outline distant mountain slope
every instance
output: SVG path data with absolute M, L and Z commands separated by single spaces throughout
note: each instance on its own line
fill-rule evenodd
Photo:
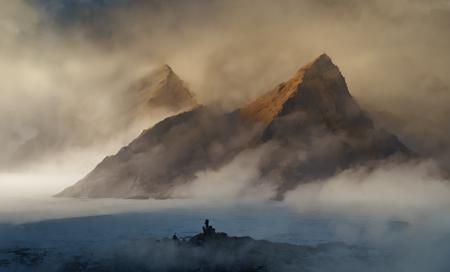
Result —
M 187 88 L 184 83 L 172 69 L 169 65 L 164 65 L 150 74 L 141 79 L 132 85 L 129 90 L 129 94 L 130 108 L 135 110 L 139 114 L 145 114 L 154 109 L 161 109 L 161 108 L 173 111 L 190 110 L 198 105 L 192 93 Z
M 198 171 L 220 168 L 241 151 L 258 147 L 269 142 L 273 146 L 268 156 L 261 159 L 260 169 L 262 180 L 272 182 L 278 190 L 278 196 L 302 183 L 330 176 L 339 171 L 355 165 L 369 163 L 396 155 L 406 157 L 413 155 L 395 136 L 375 127 L 370 119 L 360 108 L 349 92 L 344 78 L 328 56 L 323 55 L 302 68 L 289 80 L 250 104 L 232 113 L 218 114 L 207 108 L 203 107 L 166 119 L 142 134 L 128 146 L 122 149 L 114 156 L 107 158 L 94 169 L 89 175 L 73 186 L 68 188 L 57 196 L 71 197 L 169 197 L 176 186 L 185 184 L 195 179 Z
M 217 114 L 203 107 L 199 107 L 194 110 L 165 119 L 152 128 L 143 132 L 139 137 L 127 146 L 121 149 L 116 155 L 105 158 L 93 171 L 75 185 L 64 190 L 59 196 L 84 197 L 163 198 L 170 197 L 170 193 L 175 186 L 184 184 L 194 179 L 196 172 L 208 168 L 214 168 L 218 167 L 230 159 L 247 145 L 253 135 L 252 131 L 247 131 L 247 127 L 240 125 L 240 118 L 237 113 Z
M 99 145 L 122 136 L 124 134 L 133 136 L 165 117 L 197 107 L 197 103 L 193 95 L 181 80 L 169 66 L 165 65 L 130 84 L 129 87 L 112 91 L 102 94 L 97 101 L 89 100 L 89 106 L 85 106 L 82 100 L 79 104 L 79 108 L 67 109 L 60 105 L 55 107 L 55 113 L 48 118 L 54 118 L 53 120 L 43 119 L 30 124 L 31 128 L 27 128 L 28 134 L 24 135 L 24 140 L 16 139 L 17 144 L 9 145 L 11 150 L 7 150 L 0 159 L 0 168 L 20 167 L 49 156 L 57 155 L 69 148 L 88 148 L 94 145 Z

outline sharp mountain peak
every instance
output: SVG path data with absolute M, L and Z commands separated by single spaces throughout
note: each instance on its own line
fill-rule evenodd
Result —
M 168 64 L 160 66 L 144 76 L 139 80 L 133 83 L 128 90 L 129 96 L 131 107 L 137 118 L 143 117 L 152 116 L 155 111 L 157 112 L 162 109 L 177 112 L 188 110 L 198 106 L 195 97 L 190 91 L 186 85 Z
M 280 83 L 276 88 L 260 97 L 246 106 L 239 110 L 246 120 L 269 123 L 277 116 L 290 110 L 301 108 L 305 109 L 309 108 L 314 111 L 332 111 L 336 113 L 337 108 L 346 107 L 347 102 L 341 105 L 339 104 L 345 100 L 352 99 L 346 85 L 345 80 L 337 66 L 333 63 L 331 58 L 326 54 L 322 54 L 309 63 L 301 67 L 288 81 Z
M 155 74 L 160 75 L 166 76 L 167 77 L 173 75 L 177 76 L 172 67 L 167 64 L 164 64 L 156 68 L 152 74 L 155 75 Z
M 411 153 L 395 136 L 375 127 L 350 94 L 344 78 L 338 68 L 325 53 L 303 67 L 290 79 L 248 105 L 236 111 L 217 114 L 208 108 L 197 108 L 165 119 L 153 127 L 145 131 L 131 143 L 122 149 L 114 156 L 108 157 L 83 179 L 62 192 L 57 196 L 82 197 L 166 198 L 175 196 L 174 191 L 177 186 L 187 184 L 195 179 L 198 172 L 221 167 L 227 164 L 241 152 L 259 147 L 268 142 L 274 143 L 273 147 L 258 167 L 262 180 L 269 182 L 276 188 L 278 197 L 302 183 L 314 181 L 329 177 L 342 170 L 357 165 L 368 165 L 395 155 L 409 159 Z M 181 80 L 169 80 L 164 88 L 155 90 L 162 95 L 143 100 L 146 105 L 174 105 L 179 101 L 192 101 Z M 298 156 L 305 153 L 305 159 Z

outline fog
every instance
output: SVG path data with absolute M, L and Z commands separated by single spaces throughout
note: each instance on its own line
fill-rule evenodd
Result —
M 329 208 L 333 207 L 337 209 L 346 210 L 355 207 L 362 210 L 369 209 L 379 210 L 381 214 L 390 213 L 404 216 L 408 216 L 408 212 L 423 212 L 449 206 L 449 181 L 439 176 L 436 165 L 430 161 L 382 165 L 374 169 L 359 168 L 346 170 L 331 178 L 322 182 L 300 186 L 295 191 L 289 192 L 286 201 L 294 203 L 303 209 L 314 208 L 311 204 Z
M 369 169 L 363 168 L 347 170 L 336 176 L 313 184 L 302 185 L 290 192 L 282 202 L 269 200 L 275 194 L 267 187 L 259 188 L 254 184 L 258 177 L 257 160 L 266 150 L 260 149 L 241 154 L 221 169 L 201 173 L 189 188 L 183 188 L 185 199 L 160 200 L 114 200 L 110 199 L 94 200 L 47 198 L 41 196 L 21 198 L 1 198 L 0 214 L 0 242 L 3 246 L 18 245 L 47 249 L 64 248 L 66 254 L 72 252 L 96 261 L 108 261 L 111 256 L 116 256 L 122 265 L 140 265 L 160 272 L 177 263 L 164 261 L 178 259 L 173 247 L 167 247 L 150 239 L 168 238 L 175 232 L 181 237 L 197 234 L 204 218 L 210 218 L 217 229 L 233 235 L 250 235 L 254 238 L 303 245 L 318 245 L 329 242 L 344 242 L 347 247 L 326 250 L 322 258 L 311 256 L 308 268 L 312 271 L 328 271 L 333 267 L 334 271 L 359 271 L 364 268 L 370 271 L 446 271 L 450 265 L 447 258 L 450 220 L 449 207 L 450 188 L 447 181 L 440 177 L 433 161 L 420 161 L 397 165 L 391 164 Z M 196 256 L 209 255 L 200 248 L 195 252 Z M 52 267 L 66 259 L 51 260 Z M 225 262 L 231 258 L 226 255 L 217 262 Z M 11 226 L 3 223 L 20 224 Z M 43 271 L 50 268 L 43 266 Z
M 258 223 L 278 220 L 274 231 L 260 230 L 255 237 L 270 239 L 285 232 L 291 233 L 297 225 L 288 223 L 292 218 L 307 218 L 306 225 L 318 219 L 310 214 L 332 219 L 331 232 L 336 239 L 351 244 L 365 243 L 394 253 L 392 271 L 442 271 L 449 267 L 444 255 L 450 250 L 438 241 L 447 239 L 450 225 L 450 186 L 446 177 L 437 169 L 441 166 L 450 168 L 450 107 L 450 60 L 449 53 L 450 2 L 445 0 L 424 1 L 414 0 L 379 0 L 229 1 L 101 1 L 7 0 L 0 3 L 0 129 L 1 152 L 0 157 L 0 223 L 27 223 L 59 218 L 139 212 L 151 217 L 155 214 L 184 207 L 187 215 L 226 217 L 230 222 L 246 216 L 245 212 L 226 213 L 248 207 L 279 208 L 286 212 L 286 216 L 272 217 L 262 212 L 243 230 L 251 232 Z M 272 202 L 276 192 L 261 179 L 258 167 L 271 145 L 242 152 L 220 169 L 200 171 L 195 182 L 175 190 L 176 200 L 70 200 L 50 197 L 83 177 L 107 155 L 113 154 L 149 127 L 166 117 L 168 113 L 158 113 L 131 129 L 125 125 L 126 105 L 123 98 L 130 84 L 162 64 L 169 64 L 184 81 L 201 103 L 225 110 L 236 109 L 287 79 L 297 68 L 324 52 L 328 53 L 343 72 L 352 94 L 378 125 L 387 128 L 424 159 L 406 163 L 390 162 L 373 167 L 348 169 L 328 179 L 302 185 L 288 193 L 282 202 Z M 389 225 L 392 221 L 405 223 L 408 227 L 400 236 L 392 235 Z M 195 211 L 204 209 L 210 211 L 199 215 Z M 310 235 L 312 227 L 300 235 Z M 235 231 L 241 235 L 253 234 Z
M 26 171 L 37 164 L 47 164 L 54 163 L 56 169 L 62 164 L 78 164 L 86 160 L 92 160 L 91 155 L 95 155 L 97 162 L 100 156 L 112 153 L 135 138 L 142 130 L 149 127 L 166 116 L 166 112 L 158 112 L 146 119 L 148 123 L 130 127 L 127 123 L 131 114 L 127 108 L 125 93 L 133 82 L 154 69 L 160 64 L 150 60 L 145 63 L 137 61 L 132 57 L 107 51 L 99 47 L 79 33 L 58 33 L 55 28 L 56 24 L 46 22 L 46 16 L 38 11 L 31 1 L 7 1 L 2 3 L 0 13 L 1 21 L 0 32 L 2 36 L 0 70 L 4 78 L 0 84 L 1 98 L 0 123 L 1 129 L 0 138 L 3 148 L 0 158 L 0 165 L 3 171 Z M 72 160 L 72 156 L 78 156 L 77 160 Z
M 219 106 L 225 109 L 233 109 L 246 103 L 285 80 L 300 66 L 324 52 L 331 56 L 346 77 L 351 92 L 379 123 L 398 135 L 410 148 L 425 155 L 439 158 L 442 164 L 447 165 L 449 152 L 448 121 L 449 86 L 447 49 L 450 42 L 447 31 L 450 20 L 450 9 L 448 1 L 386 1 L 382 0 L 360 1 L 261 1 L 257 3 L 242 1 L 211 1 L 193 0 L 180 3 L 176 1 L 116 1 L 105 3 L 101 1 L 55 1 L 51 0 L 29 1 L 4 1 L 1 10 L 1 72 L 4 79 L 0 84 L 1 98 L 1 140 L 3 144 L 2 161 L 3 168 L 17 167 L 23 161 L 42 160 L 44 155 L 52 155 L 62 149 L 101 145 L 123 126 L 119 121 L 124 115 L 122 94 L 131 82 L 160 64 L 169 63 L 196 95 L 201 103 Z M 114 145 L 115 149 L 134 138 L 129 135 Z M 134 135 L 163 117 L 155 116 L 154 121 L 133 131 Z

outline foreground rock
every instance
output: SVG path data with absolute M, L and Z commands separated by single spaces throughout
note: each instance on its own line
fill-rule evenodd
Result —
M 222 232 L 218 232 L 206 223 L 202 232 L 190 238 L 178 239 L 175 235 L 172 239 L 154 240 L 142 240 L 109 244 L 108 248 L 84 248 L 72 255 L 43 249 L 35 250 L 27 248 L 8 251 L 6 256 L 0 255 L 0 271 L 43 271 L 47 272 L 104 271 L 113 271 L 120 272 L 124 271 L 183 272 L 197 271 L 220 272 L 293 271 L 360 271 L 379 258 L 375 256 L 369 256 L 367 248 L 358 246 L 350 246 L 343 243 L 327 243 L 314 246 L 304 246 L 281 243 L 275 243 L 263 240 L 255 240 L 249 237 L 232 237 Z M 377 260 L 380 265 L 386 262 Z
M 93 171 L 75 185 L 61 192 L 58 196 L 99 198 L 104 197 L 135 198 L 164 198 L 171 197 L 178 186 L 188 184 L 195 179 L 199 171 L 216 170 L 230 162 L 239 152 L 270 146 L 258 165 L 259 179 L 250 182 L 269 182 L 277 190 L 277 197 L 282 198 L 285 192 L 303 183 L 310 182 L 331 176 L 340 171 L 355 166 L 375 164 L 384 159 L 410 158 L 414 155 L 393 135 L 380 128 L 377 128 L 349 93 L 344 77 L 328 56 L 324 54 L 302 68 L 289 80 L 247 106 L 230 113 L 218 113 L 206 107 L 201 107 L 164 120 L 152 128 L 144 132 L 134 141 L 113 156 L 105 158 Z

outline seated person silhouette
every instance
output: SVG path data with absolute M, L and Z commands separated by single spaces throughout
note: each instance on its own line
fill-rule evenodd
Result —
M 203 231 L 203 234 L 206 236 L 210 236 L 215 234 L 215 229 L 211 226 L 209 225 L 209 221 L 207 218 L 204 223 L 204 226 L 202 227 Z

